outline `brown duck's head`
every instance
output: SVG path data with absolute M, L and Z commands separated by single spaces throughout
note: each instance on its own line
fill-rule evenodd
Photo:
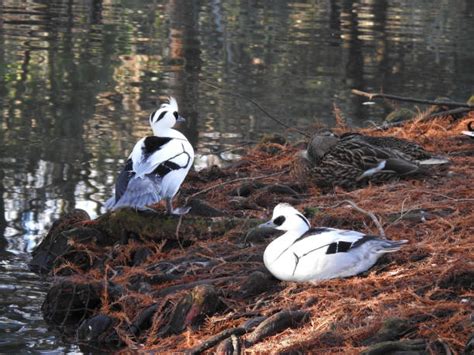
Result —
M 310 141 L 307 148 L 307 159 L 314 163 L 319 162 L 322 157 L 334 146 L 340 141 L 340 138 L 330 131 L 321 131 L 314 135 L 313 136 Z

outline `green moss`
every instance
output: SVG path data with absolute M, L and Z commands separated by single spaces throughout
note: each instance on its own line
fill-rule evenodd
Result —
M 469 99 L 467 100 L 467 104 L 472 105 L 474 105 L 474 95 L 471 95 Z
M 304 210 L 304 214 L 309 220 L 321 211 L 316 207 L 305 207 Z
M 409 109 L 404 108 L 400 108 L 402 109 L 396 110 L 387 115 L 385 119 L 385 122 L 389 122 L 393 123 L 408 120 L 416 116 L 415 112 Z
M 144 239 L 160 240 L 165 239 L 174 239 L 180 218 L 175 216 L 149 212 L 138 212 L 132 209 L 124 208 L 106 214 L 97 219 L 96 228 L 102 231 L 118 242 L 125 235 L 130 234 L 134 234 Z M 186 215 L 181 219 L 180 230 L 180 236 L 184 239 L 200 239 L 223 235 L 228 230 L 240 225 L 250 228 L 260 221 L 246 220 L 240 218 L 224 217 L 205 217 Z

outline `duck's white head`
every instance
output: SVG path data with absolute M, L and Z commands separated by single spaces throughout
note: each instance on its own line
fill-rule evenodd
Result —
M 177 102 L 174 98 L 170 96 L 167 102 L 161 104 L 160 108 L 152 113 L 149 118 L 150 124 L 152 128 L 153 132 L 155 136 L 159 136 L 165 132 L 173 127 L 177 122 L 182 122 L 186 120 L 178 114 L 178 106 Z
M 310 229 L 310 224 L 306 217 L 302 214 L 296 209 L 290 205 L 286 203 L 281 203 L 274 207 L 272 218 L 271 220 L 265 223 L 260 225 L 260 227 L 266 227 L 273 228 L 284 231 L 293 231 L 303 233 Z

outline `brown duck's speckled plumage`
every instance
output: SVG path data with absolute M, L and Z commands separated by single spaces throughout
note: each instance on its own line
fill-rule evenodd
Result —
M 310 167 L 310 178 L 317 186 L 326 187 L 340 186 L 346 188 L 354 188 L 366 185 L 369 182 L 380 183 L 398 180 L 401 177 L 407 177 L 425 173 L 428 168 L 418 165 L 420 161 L 434 157 L 419 145 L 413 142 L 393 137 L 374 137 L 351 133 L 347 133 L 340 137 L 325 133 L 325 134 L 314 136 L 308 147 L 308 155 Z M 380 170 L 369 176 L 364 175 L 367 170 L 376 168 Z M 382 170 L 379 164 L 385 161 L 385 166 Z
M 340 136 L 342 140 L 350 139 L 348 140 L 362 141 L 374 146 L 382 147 L 386 149 L 389 149 L 408 160 L 422 160 L 429 159 L 434 156 L 417 143 L 404 139 L 393 137 L 382 137 L 368 136 L 357 133 L 347 133 Z

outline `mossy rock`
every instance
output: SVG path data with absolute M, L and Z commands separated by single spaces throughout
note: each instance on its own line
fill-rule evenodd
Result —
M 474 95 L 471 95 L 469 99 L 468 99 L 466 103 L 470 105 L 474 105 Z
M 386 117 L 384 121 L 386 122 L 393 123 L 409 120 L 416 116 L 415 112 L 409 109 L 403 108 L 401 108 L 401 109 L 393 111 L 389 114 Z
M 150 212 L 137 211 L 127 208 L 123 208 L 106 214 L 97 219 L 94 227 L 103 232 L 116 241 L 123 241 L 124 235 L 137 235 L 140 239 L 157 241 L 165 239 L 176 239 L 176 234 L 178 223 L 180 223 L 179 234 L 181 240 L 192 240 L 207 239 L 214 236 L 222 235 L 228 230 L 244 223 L 243 219 L 231 217 L 209 217 L 186 215 L 181 218 L 173 215 L 167 215 Z
M 179 240 L 182 245 L 190 245 L 196 240 L 203 240 L 224 235 L 229 230 L 244 224 L 250 228 L 262 222 L 258 220 L 249 220 L 232 217 L 208 217 L 188 215 L 181 217 L 150 212 L 137 211 L 129 208 L 123 208 L 108 213 L 93 221 L 82 219 L 73 218 L 69 215 L 56 222 L 47 235 L 35 250 L 30 266 L 33 271 L 44 274 L 50 273 L 53 269 L 57 270 L 64 265 L 72 266 L 66 270 L 62 270 L 61 275 L 65 276 L 73 274 L 78 269 L 85 271 L 100 265 L 109 248 L 116 244 L 127 244 L 130 238 L 140 242 L 153 242 L 177 240 L 177 230 L 179 230 Z M 77 222 L 83 222 L 82 226 Z

